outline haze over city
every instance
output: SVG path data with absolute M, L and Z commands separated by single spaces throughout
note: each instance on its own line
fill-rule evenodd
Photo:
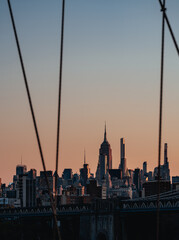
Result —
M 147 161 L 149 170 L 153 170 L 157 163 L 160 65 L 161 25 L 161 15 L 158 1 L 147 1 L 138 0 L 134 1 L 124 0 L 119 1 L 95 0 L 86 1 L 82 0 L 68 0 L 66 4 L 64 46 L 64 65 L 63 72 L 59 167 L 60 175 L 64 168 L 72 168 L 74 173 L 82 167 L 83 162 L 84 148 L 86 149 L 86 160 L 93 173 L 96 171 L 100 145 L 103 140 L 105 120 L 107 125 L 107 137 L 112 149 L 113 168 L 118 168 L 120 160 L 120 138 L 125 137 L 127 164 L 129 168 L 142 167 L 142 162 Z M 17 0 L 12 2 L 13 9 L 24 61 L 40 133 L 47 169 L 55 170 L 55 157 L 56 133 L 60 39 L 61 3 L 56 0 L 52 2 L 46 1 L 27 1 Z M 42 168 L 26 94 L 12 28 L 6 1 L 2 0 L 0 4 L 0 131 L 0 157 L 1 163 L 0 176 L 4 182 L 10 182 L 15 171 L 16 165 L 22 161 L 29 168 L 36 168 L 39 172 Z M 179 130 L 178 126 L 179 118 L 179 110 L 177 104 L 179 100 L 178 91 L 179 87 L 178 76 L 179 72 L 178 63 L 178 57 L 167 29 L 166 30 L 164 86 L 164 100 L 162 154 L 164 142 L 168 142 L 168 156 L 170 164 L 171 175 L 179 175 Z M 179 31 L 177 27 L 179 20 L 178 10 L 179 4 L 177 0 L 167 1 L 167 12 L 177 39 L 179 39 Z

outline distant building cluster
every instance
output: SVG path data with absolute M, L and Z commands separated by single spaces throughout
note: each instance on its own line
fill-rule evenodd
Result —
M 72 169 L 64 169 L 63 173 L 61 177 L 51 171 L 46 172 L 50 187 L 51 193 L 55 196 L 55 178 L 57 178 L 57 204 L 80 204 L 89 203 L 98 198 L 103 199 L 111 198 L 130 199 L 141 197 L 144 197 L 157 194 L 158 188 L 158 184 L 157 180 L 158 176 L 158 166 L 152 171 L 147 172 L 147 162 L 143 162 L 143 168 L 127 169 L 126 149 L 124 137 L 120 139 L 120 163 L 117 169 L 112 168 L 112 150 L 107 138 L 106 127 L 105 125 L 104 140 L 101 145 L 99 151 L 99 157 L 97 165 L 96 176 L 91 172 L 89 166 L 86 161 L 86 155 L 84 152 L 84 162 L 83 167 L 79 170 L 79 174 L 77 173 L 73 174 Z M 50 202 L 44 171 L 40 171 L 40 176 L 37 176 L 37 172 L 34 168 L 27 172 L 27 167 L 21 164 L 16 166 L 16 175 L 13 176 L 13 182 L 7 186 L 1 183 L 1 178 L 0 181 L 0 207 L 26 207 L 49 206 Z M 170 173 L 168 157 L 168 147 L 166 142 L 164 145 L 164 164 L 160 166 L 160 174 L 161 178 L 160 183 L 160 193 L 168 191 L 172 189 L 179 190 L 179 176 L 172 177 L 172 185 L 170 181 Z

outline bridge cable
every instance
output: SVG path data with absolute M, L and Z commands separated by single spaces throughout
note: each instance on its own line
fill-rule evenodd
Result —
M 58 102 L 58 108 L 57 125 L 57 132 L 56 149 L 56 168 L 55 185 L 55 204 L 57 207 L 57 183 L 58 169 L 59 151 L 59 144 L 60 128 L 60 124 L 61 102 L 61 98 L 62 80 L 62 75 L 63 57 L 63 49 L 64 31 L 64 26 L 65 8 L 65 0 L 63 0 L 62 3 L 62 11 L 61 28 L 61 37 L 60 54 L 60 59 L 59 76 L 59 85 Z
M 176 50 L 179 56 L 179 48 L 175 37 L 171 26 L 166 13 L 167 12 L 163 11 L 163 9 L 165 8 L 164 5 L 161 0 L 158 0 L 161 7 L 161 8 L 164 14 L 164 17 L 168 27 L 170 33 L 174 43 Z
M 43 167 L 44 170 L 46 183 L 48 188 L 48 192 L 50 197 L 50 199 L 53 215 L 54 220 L 58 236 L 58 239 L 61 240 L 60 232 L 58 227 L 56 215 L 56 209 L 53 200 L 52 194 L 50 190 L 50 186 L 46 171 L 45 161 L 44 160 L 43 153 L 42 149 L 39 135 L 37 125 L 34 111 L 30 93 L 27 80 L 25 69 L 22 56 L 19 42 L 15 24 L 14 18 L 11 6 L 10 0 L 7 0 L 10 15 L 14 33 L 15 38 L 18 52 L 22 70 L 24 81 L 28 98 L 30 108 L 34 126 L 35 131 L 39 149 L 40 154 Z
M 159 203 L 160 199 L 160 174 L 161 156 L 161 151 L 162 133 L 162 119 L 163 101 L 163 84 L 164 66 L 164 52 L 165 34 L 165 13 L 166 9 L 165 6 L 165 0 L 163 0 L 162 9 L 161 8 L 162 14 L 162 30 L 161 49 L 161 61 L 160 80 L 160 94 L 159 113 L 159 130 L 158 149 L 158 183 L 157 202 L 157 224 L 156 239 L 159 240 L 159 236 L 160 228 L 159 230 L 160 218 L 159 214 L 160 212 L 160 207 Z

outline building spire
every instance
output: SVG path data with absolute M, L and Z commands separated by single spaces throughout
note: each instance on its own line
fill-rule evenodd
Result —
M 168 161 L 168 152 L 167 154 L 168 145 L 166 142 L 164 145 L 164 165 L 167 165 Z
M 84 164 L 86 164 L 86 152 L 84 147 Z
M 107 136 L 106 131 L 106 120 L 105 122 L 105 126 L 104 137 L 104 141 L 108 140 L 107 139 L 106 134 Z

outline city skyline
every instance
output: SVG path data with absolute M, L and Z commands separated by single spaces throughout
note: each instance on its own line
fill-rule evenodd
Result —
M 96 164 L 96 168 L 94 172 L 90 171 L 90 167 L 91 167 L 86 159 L 86 150 L 84 150 L 83 163 L 76 171 L 73 171 L 73 168 L 69 167 L 68 168 L 64 168 L 61 173 L 58 173 L 59 177 L 63 177 L 63 174 L 65 170 L 67 170 L 71 169 L 71 174 L 74 175 L 76 174 L 80 176 L 83 172 L 82 167 L 89 169 L 88 175 L 88 179 L 90 176 L 95 179 L 98 179 L 100 184 L 101 179 L 106 176 L 105 175 L 107 171 L 111 174 L 110 170 L 112 169 L 116 171 L 118 169 L 122 170 L 121 171 L 121 177 L 124 178 L 127 176 L 126 173 L 137 169 L 141 171 L 144 170 L 144 174 L 149 170 L 148 173 L 153 174 L 149 177 L 151 178 L 151 176 L 154 180 L 157 175 L 158 167 L 157 163 L 154 169 L 149 169 L 147 161 L 143 161 L 142 166 L 135 166 L 132 170 L 127 164 L 126 154 L 125 143 L 125 139 L 123 138 L 120 139 L 120 159 L 119 166 L 117 167 L 112 167 L 112 150 L 110 146 L 110 144 L 107 139 L 106 123 L 105 122 L 104 137 L 99 149 L 99 154 L 98 156 L 99 158 Z M 161 159 L 161 175 L 162 179 L 166 179 L 170 181 L 170 169 L 168 172 L 169 167 L 168 154 L 168 144 L 164 142 L 164 154 L 163 152 L 164 159 Z M 22 156 L 20 164 L 16 164 L 16 168 L 19 166 L 25 168 L 26 173 L 27 172 L 27 166 L 26 164 L 22 162 Z M 8 185 L 12 183 L 14 181 L 4 182 L 1 177 L 1 181 Z M 38 174 L 38 172 L 35 168 L 31 167 L 28 168 L 30 170 L 35 170 Z M 54 175 L 55 173 L 56 172 L 51 169 L 47 169 L 47 171 L 51 171 Z M 39 175 L 42 170 L 39 170 Z M 102 166 L 102 170 L 100 166 L 100 164 Z M 123 162 L 125 159 L 125 163 Z M 105 164 L 106 162 L 106 166 L 105 168 Z M 177 177 L 175 176 L 173 175 L 173 177 Z M 11 175 L 12 181 L 13 179 Z M 99 172 L 102 171 L 102 173 Z M 151 180 L 150 178 L 149 181 Z
M 158 139 L 159 72 L 160 63 L 161 25 L 162 18 L 158 1 L 145 2 L 141 0 L 135 2 L 114 0 L 112 4 L 106 0 L 85 2 L 81 0 L 75 1 L 66 1 L 63 81 L 62 86 L 62 105 L 60 142 L 59 173 L 61 174 L 64 168 L 70 167 L 78 172 L 83 163 L 83 150 L 86 149 L 86 159 L 93 173 L 97 168 L 98 152 L 103 136 L 104 122 L 107 121 L 108 140 L 111 146 L 113 154 L 113 167 L 118 168 L 120 161 L 120 138 L 124 137 L 126 141 L 126 155 L 128 168 L 133 169 L 137 166 L 141 168 L 144 161 L 148 161 L 148 168 L 153 170 L 157 163 Z M 37 118 L 47 169 L 55 169 L 55 152 L 58 78 L 61 6 L 59 0 L 52 3 L 36 1 L 26 2 L 19 0 L 12 3 L 15 18 L 31 92 Z M 26 165 L 41 171 L 42 167 L 24 87 L 6 0 L 1 3 L 0 12 L 0 67 L 1 83 L 0 90 L 0 109 L 1 113 L 0 128 L 0 155 L 1 165 L 0 176 L 4 182 L 8 182 L 18 162 L 22 161 Z M 171 175 L 179 175 L 179 150 L 178 143 L 179 131 L 178 126 L 179 112 L 177 108 L 179 84 L 177 78 L 179 73 L 177 55 L 171 39 L 166 28 L 166 53 L 164 83 L 164 115 L 162 143 L 162 155 L 161 160 L 163 164 L 163 144 L 167 141 L 169 148 L 169 156 Z M 167 14 L 170 20 L 177 40 L 179 39 L 178 27 L 179 19 L 178 13 L 179 1 L 167 2 Z

